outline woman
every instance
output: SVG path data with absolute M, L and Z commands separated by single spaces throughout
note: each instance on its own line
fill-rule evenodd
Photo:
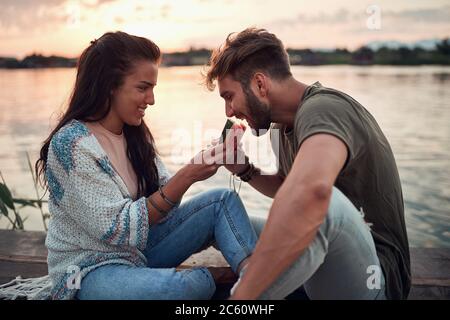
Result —
M 205 180 L 216 173 L 219 164 L 186 164 L 171 178 L 156 152 L 152 135 L 143 118 L 147 107 L 155 102 L 153 90 L 157 82 L 158 68 L 161 57 L 159 48 L 150 40 L 120 32 L 105 34 L 84 50 L 79 60 L 75 85 L 68 109 L 56 127 L 44 143 L 35 170 L 49 190 L 49 210 L 52 215 L 47 237 L 49 275 L 52 281 L 52 299 L 210 299 L 215 290 L 214 278 L 207 268 L 176 271 L 176 267 L 192 254 L 215 242 L 234 272 L 238 273 L 244 267 L 257 239 L 242 203 L 236 193 L 222 189 L 205 192 L 180 205 L 180 198 L 194 182 Z

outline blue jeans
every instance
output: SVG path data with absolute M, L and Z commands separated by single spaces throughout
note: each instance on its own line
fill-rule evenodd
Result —
M 310 299 L 325 299 L 329 300 L 348 299 L 362 299 L 366 300 L 379 299 L 386 299 L 385 292 L 385 280 L 382 272 L 372 236 L 369 227 L 365 222 L 362 215 L 344 194 L 336 188 L 333 188 L 331 200 L 326 218 L 318 230 L 316 237 L 308 247 L 298 258 L 259 298 L 264 299 L 283 299 L 291 293 L 303 286 L 306 293 Z M 252 223 L 259 237 L 264 226 L 266 219 L 251 217 Z
M 90 272 L 82 279 L 80 289 L 77 295 L 78 299 L 180 299 L 211 299 L 216 289 L 213 277 L 206 267 L 198 267 L 187 270 L 178 271 L 174 269 L 190 256 L 213 243 L 222 253 L 234 272 L 236 272 L 240 263 L 252 253 L 257 241 L 257 237 L 242 202 L 236 193 L 227 189 L 217 189 L 202 193 L 171 210 L 167 217 L 162 222 L 149 227 L 147 246 L 144 253 L 148 261 L 148 267 L 132 267 L 124 265 L 113 264 L 100 267 Z

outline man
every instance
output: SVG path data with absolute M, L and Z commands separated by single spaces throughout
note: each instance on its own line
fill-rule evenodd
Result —
M 262 193 L 274 199 L 268 218 L 261 233 L 255 250 L 231 298 L 236 299 L 282 299 L 302 285 L 310 299 L 406 299 L 410 288 L 410 262 L 408 242 L 404 219 L 404 207 L 400 181 L 394 157 L 388 142 L 375 120 L 365 108 L 347 94 L 322 86 L 319 82 L 307 85 L 295 79 L 291 74 L 288 56 L 281 41 L 274 35 L 263 29 L 251 28 L 228 36 L 224 45 L 212 53 L 206 77 L 206 86 L 213 91 L 216 79 L 221 97 L 225 100 L 226 115 L 246 120 L 252 129 L 279 130 L 279 153 L 280 171 L 274 175 L 264 175 L 251 163 L 227 165 L 228 169 Z

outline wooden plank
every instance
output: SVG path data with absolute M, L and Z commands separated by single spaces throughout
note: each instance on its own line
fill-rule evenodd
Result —
M 48 274 L 48 270 L 47 263 L 38 263 L 18 262 L 4 261 L 0 260 L 0 284 L 6 283 L 14 279 L 19 275 L 23 278 L 27 278 L 40 277 Z
M 413 285 L 408 296 L 408 300 L 450 300 L 450 286 L 433 286 L 427 285 L 423 286 L 419 285 Z
M 41 232 L 28 232 L 12 230 L 0 230 L 0 285 L 10 281 L 19 275 L 23 278 L 36 277 L 42 276 L 47 274 L 47 250 L 45 246 L 45 233 Z M 203 266 L 214 269 L 218 284 L 232 284 L 237 280 L 236 276 L 230 269 L 228 264 L 223 257 L 222 254 L 212 247 L 195 254 L 182 263 L 178 268 L 183 269 L 191 268 L 195 266 Z
M 415 285 L 425 285 L 446 286 L 450 286 L 450 255 L 449 253 L 450 249 L 446 248 L 411 248 L 412 274 L 412 283 Z
M 47 249 L 45 246 L 45 240 L 46 234 L 43 232 L 27 231 L 5 230 L 0 230 L 0 256 L 16 255 L 40 258 L 46 260 L 47 254 Z
M 20 274 L 23 278 L 44 276 L 47 272 L 47 266 L 46 262 L 47 252 L 45 245 L 45 233 L 39 232 L 0 230 L 0 284 L 8 282 Z M 412 276 L 412 287 L 409 299 L 450 299 L 450 248 L 411 248 Z M 204 266 L 214 269 L 219 276 L 218 287 L 229 289 L 232 284 L 236 281 L 236 277 L 219 251 L 211 247 L 192 256 L 181 264 L 178 269 L 190 268 L 194 266 Z
M 412 287 L 408 299 L 413 300 L 437 300 L 441 299 L 450 300 L 450 248 L 410 248 L 411 258 Z

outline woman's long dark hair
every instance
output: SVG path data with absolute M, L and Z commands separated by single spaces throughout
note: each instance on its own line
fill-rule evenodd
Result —
M 35 165 L 36 177 L 44 187 L 48 188 L 46 176 L 47 158 L 50 142 L 55 133 L 62 127 L 73 119 L 88 122 L 98 121 L 106 117 L 111 108 L 111 92 L 122 85 L 126 75 L 131 72 L 136 62 L 143 61 L 149 61 L 159 64 L 161 57 L 161 52 L 157 45 L 148 39 L 127 34 L 123 32 L 108 32 L 98 39 L 91 42 L 90 46 L 85 49 L 79 58 L 75 85 L 70 99 L 69 106 L 50 135 L 44 142 L 40 152 L 40 156 Z M 123 130 L 127 143 L 127 155 L 138 178 L 138 197 L 147 196 L 156 191 L 158 187 L 158 172 L 154 161 L 156 154 L 153 136 L 143 120 L 139 126 L 130 126 L 125 124 Z

